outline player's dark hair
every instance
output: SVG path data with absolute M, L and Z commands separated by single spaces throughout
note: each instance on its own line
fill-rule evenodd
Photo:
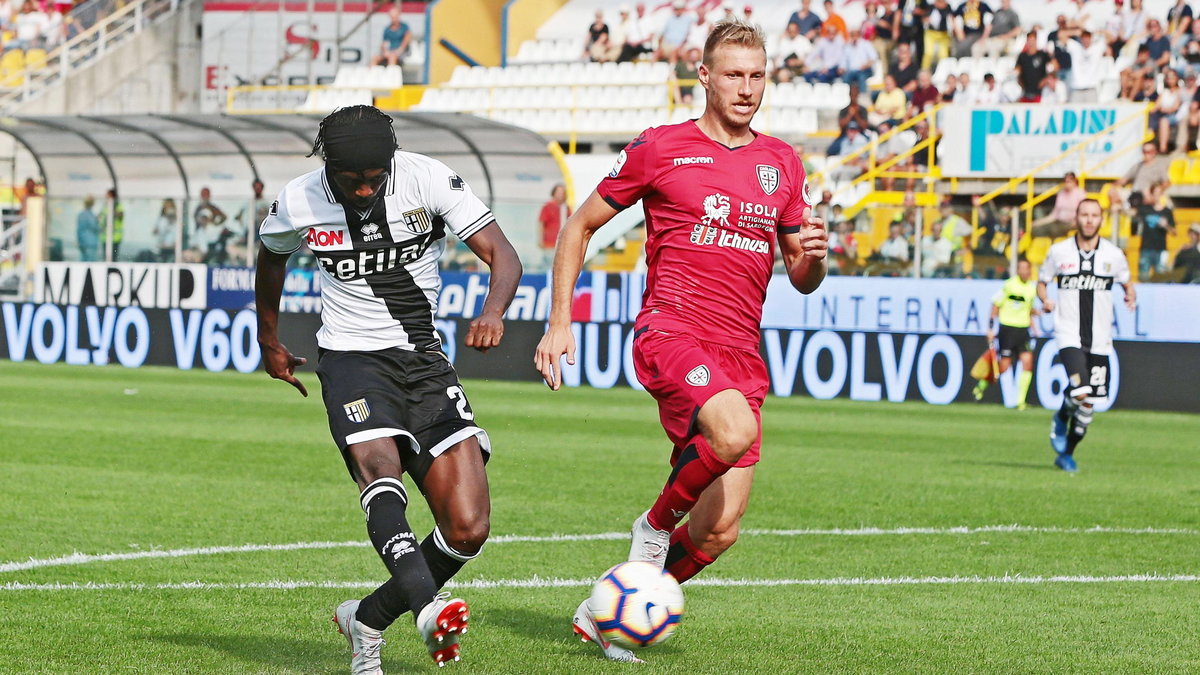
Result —
M 1094 198 L 1088 198 L 1081 200 L 1077 206 L 1076 213 L 1076 218 L 1080 214 L 1082 205 L 1086 203 L 1093 203 L 1097 205 L 1097 207 L 1101 209 L 1101 213 L 1103 213 L 1103 208 L 1098 200 Z
M 371 106 L 347 106 L 335 110 L 320 121 L 320 127 L 317 131 L 317 137 L 312 143 L 312 151 L 305 156 L 311 157 L 316 156 L 323 160 L 329 160 L 325 155 L 325 148 L 331 134 L 357 125 L 363 121 L 376 121 L 376 123 L 385 123 L 391 126 L 391 117 L 378 108 Z M 396 143 L 395 130 L 392 134 L 392 143 Z

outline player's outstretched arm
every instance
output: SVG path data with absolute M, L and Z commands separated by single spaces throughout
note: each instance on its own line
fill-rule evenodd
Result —
M 1045 313 L 1052 313 L 1056 304 L 1048 298 L 1046 282 L 1039 280 L 1036 291 L 1038 299 L 1041 303 Z
M 464 342 L 466 346 L 474 348 L 482 352 L 499 345 L 504 332 L 503 316 L 514 298 L 522 272 L 522 265 L 513 247 L 498 225 L 494 221 L 466 240 L 467 245 L 490 269 L 489 290 L 481 313 L 470 325 Z
M 828 233 L 824 221 L 820 218 L 812 216 L 810 210 L 804 219 L 798 232 L 788 233 L 781 232 L 779 238 L 781 251 L 789 279 L 792 285 L 803 294 L 809 294 L 817 289 L 827 274 Z
M 1129 311 L 1135 311 L 1137 306 L 1137 295 L 1134 283 L 1130 282 L 1122 284 L 1125 294 L 1125 305 Z
M 279 342 L 277 333 L 280 299 L 284 283 L 288 254 L 275 253 L 261 245 L 257 261 L 255 285 L 256 310 L 258 321 L 258 332 L 257 337 L 265 371 L 273 378 L 287 382 L 299 390 L 307 398 L 306 386 L 293 376 L 295 368 L 306 363 L 306 359 L 292 354 Z
M 568 364 L 575 364 L 575 345 L 570 325 L 571 309 L 575 285 L 580 274 L 587 245 L 594 233 L 619 212 L 594 191 L 567 221 L 560 232 L 555 254 L 552 275 L 552 302 L 547 331 L 537 346 L 534 363 L 547 385 L 553 390 L 559 390 L 562 382 L 562 357 L 566 355 Z

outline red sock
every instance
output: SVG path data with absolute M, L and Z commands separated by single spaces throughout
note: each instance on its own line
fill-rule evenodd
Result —
M 679 456 L 664 488 L 649 512 L 648 520 L 653 527 L 660 530 L 673 530 L 694 506 L 703 491 L 717 479 L 734 466 L 719 459 L 701 435 L 697 434 L 692 438 Z
M 678 527 L 672 532 L 667 557 L 666 571 L 672 574 L 677 581 L 681 583 L 693 577 L 709 565 L 713 563 L 715 559 L 702 552 L 692 541 L 688 531 L 688 526 L 685 524 Z

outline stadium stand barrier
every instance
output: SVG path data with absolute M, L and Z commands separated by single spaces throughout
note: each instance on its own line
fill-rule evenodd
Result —
M 65 79 L 68 74 L 95 59 L 101 58 L 117 44 L 142 31 L 145 27 L 174 13 L 180 7 L 180 0 L 135 0 L 126 4 L 105 0 L 84 5 L 71 12 L 73 22 L 86 28 L 49 52 L 40 49 L 10 50 L 0 57 L 0 111 L 10 112 L 22 103 L 37 96 L 48 87 Z

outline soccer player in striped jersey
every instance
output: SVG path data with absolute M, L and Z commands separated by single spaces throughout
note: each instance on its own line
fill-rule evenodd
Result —
M 1136 293 L 1124 251 L 1099 236 L 1103 210 L 1095 199 L 1085 199 L 1077 206 L 1075 236 L 1052 245 L 1040 271 L 1037 295 L 1045 310 L 1054 314 L 1054 330 L 1060 358 L 1068 377 L 1062 405 L 1052 420 L 1050 443 L 1057 456 L 1054 464 L 1065 471 L 1074 472 L 1077 467 L 1073 454 L 1092 421 L 1095 401 L 1107 398 L 1110 378 L 1109 357 L 1112 351 L 1113 303 L 1111 290 L 1116 283 L 1123 286 L 1126 306 L 1132 312 L 1136 307 Z M 1058 288 L 1057 302 L 1047 298 L 1047 284 L 1055 282 Z
M 341 603 L 333 617 L 353 650 L 351 669 L 354 674 L 381 674 L 382 632 L 409 610 L 430 654 L 439 665 L 459 658 L 458 636 L 466 630 L 469 613 L 466 603 L 437 592 L 465 563 L 478 555 L 489 531 L 490 502 L 484 465 L 491 450 L 487 434 L 479 425 L 433 324 L 440 284 L 438 262 L 446 246 L 447 230 L 460 239 L 491 269 L 490 287 L 481 314 L 470 325 L 464 343 L 483 352 L 500 344 L 504 330 L 503 315 L 514 296 L 521 273 L 519 258 L 487 208 L 456 173 L 435 159 L 398 150 L 391 118 L 370 105 L 338 109 L 323 120 L 312 151 L 324 157 L 324 167 L 296 178 L 283 189 L 262 224 L 256 283 L 258 338 L 266 372 L 308 394 L 293 372 L 305 362 L 278 341 L 277 324 L 287 258 L 306 241 L 320 266 L 323 323 L 318 333 L 319 359 L 317 369 L 331 432 L 359 489 L 370 541 L 392 576 L 366 598 Z M 401 479 L 405 471 L 421 490 L 437 524 L 419 545 L 405 516 L 409 498 Z
M 994 298 L 987 333 L 987 341 L 990 346 L 996 338 L 996 325 L 999 321 L 998 373 L 1005 373 L 1011 365 L 1015 355 L 1019 359 L 1022 369 L 1018 377 L 1017 409 L 1026 410 L 1026 400 L 1033 374 L 1033 360 L 1030 348 L 1030 330 L 1033 325 L 1032 317 L 1036 312 L 1034 305 L 1037 283 L 1033 278 L 1032 264 L 1023 258 L 1018 262 L 1017 275 L 1006 280 L 999 294 Z M 971 392 L 976 400 L 981 400 L 989 381 L 981 378 Z
M 823 221 L 812 216 L 804 169 L 789 144 L 750 129 L 768 78 L 762 30 L 739 21 L 718 22 L 708 37 L 698 75 L 706 91 L 706 108 L 700 119 L 645 130 L 620 153 L 616 165 L 562 229 L 554 262 L 552 307 L 547 330 L 536 350 L 535 364 L 552 390 L 561 387 L 561 357 L 575 361 L 570 316 L 572 296 L 589 238 L 621 210 L 641 200 L 646 214 L 648 267 L 643 307 L 635 324 L 633 351 L 637 377 L 658 403 L 661 423 L 673 446 L 669 476 L 655 502 L 635 521 L 629 559 L 653 562 L 683 582 L 700 572 L 733 544 L 748 500 L 761 444 L 760 409 L 769 386 L 768 373 L 759 351 L 762 308 L 778 250 L 791 284 L 802 293 L 813 293 L 827 274 L 828 237 Z M 599 638 L 584 602 L 576 611 L 573 628 L 585 639 L 599 643 L 610 660 L 636 660 L 636 656 Z

